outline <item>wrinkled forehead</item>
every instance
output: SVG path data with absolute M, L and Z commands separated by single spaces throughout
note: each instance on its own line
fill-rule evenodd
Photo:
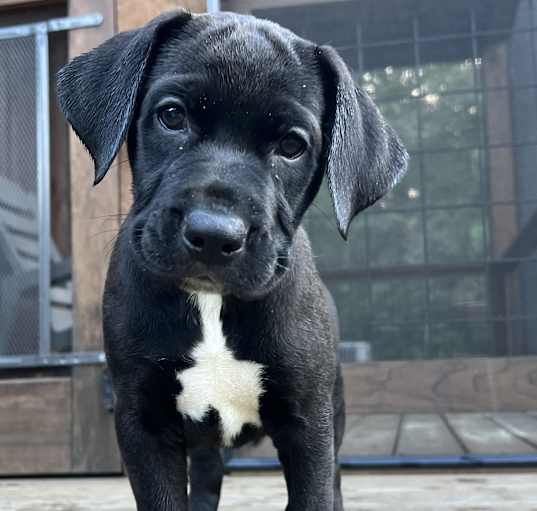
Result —
M 152 67 L 151 76 L 156 79 L 165 74 L 202 76 L 202 81 L 214 88 L 213 92 L 230 99 L 235 103 L 255 102 L 258 108 L 260 100 L 270 102 L 271 98 L 287 96 L 312 109 L 315 114 L 320 114 L 321 79 L 315 56 L 315 45 L 299 38 L 291 32 L 273 23 L 248 16 L 222 13 L 218 15 L 197 16 L 178 32 L 172 33 L 166 41 L 162 42 Z

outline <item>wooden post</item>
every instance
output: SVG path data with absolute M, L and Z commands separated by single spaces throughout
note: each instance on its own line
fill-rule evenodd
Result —
M 492 204 L 488 213 L 490 222 L 490 244 L 493 258 L 501 258 L 520 234 L 517 215 L 516 163 L 512 148 L 509 144 L 513 143 L 511 101 L 511 91 L 500 89 L 508 82 L 509 68 L 507 42 L 500 45 L 494 45 L 487 49 L 483 63 L 482 75 L 485 87 L 484 100 L 486 107 L 486 128 L 488 140 L 488 167 L 489 199 Z M 489 294 L 491 302 L 491 314 L 495 317 L 507 317 L 519 311 L 520 288 L 516 274 L 508 273 L 500 266 L 492 264 L 489 268 Z M 520 354 L 520 336 L 512 321 L 494 321 L 494 341 L 497 356 L 505 356 L 509 354 Z
M 118 225 L 117 221 L 119 190 L 119 180 L 116 173 L 111 172 L 99 187 L 93 188 L 93 165 L 88 154 L 71 130 L 70 141 L 70 156 L 72 223 L 72 248 L 74 299 L 74 318 L 73 351 L 102 351 L 101 301 L 104 280 L 108 262 L 109 244 Z M 103 366 L 77 366 L 72 369 L 72 443 L 71 468 L 73 473 L 120 473 L 121 463 L 114 430 L 112 415 L 106 411 L 102 404 L 100 383 Z M 69 16 L 75 16 L 98 12 L 103 15 L 104 21 L 100 27 L 69 31 L 69 59 L 100 44 L 115 33 L 115 5 L 109 0 L 71 0 L 69 6 Z

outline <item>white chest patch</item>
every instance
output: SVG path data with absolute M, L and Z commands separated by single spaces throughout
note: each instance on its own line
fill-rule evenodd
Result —
M 199 293 L 194 295 L 200 314 L 201 321 L 202 339 L 195 347 L 190 355 L 194 362 L 192 367 L 176 374 L 183 390 L 177 397 L 177 408 L 179 412 L 193 420 L 201 421 L 211 406 L 219 412 L 224 444 L 230 446 L 233 438 L 239 434 L 244 424 L 261 425 L 259 414 L 259 398 L 263 392 L 262 383 L 262 365 L 251 361 L 236 360 L 232 351 L 227 347 L 220 318 L 222 303 L 222 296 L 217 294 Z

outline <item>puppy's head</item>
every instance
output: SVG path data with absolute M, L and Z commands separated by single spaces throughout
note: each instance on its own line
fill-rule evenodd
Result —
M 188 290 L 213 290 L 248 298 L 262 295 L 271 289 L 288 268 L 294 233 L 326 176 L 340 232 L 345 238 L 352 218 L 387 192 L 406 168 L 406 152 L 369 97 L 355 85 L 345 64 L 331 47 L 319 47 L 270 22 L 233 14 L 195 15 L 182 11 L 163 15 L 142 28 L 116 36 L 94 50 L 73 60 L 59 73 L 58 94 L 63 111 L 95 161 L 96 183 L 103 179 L 125 139 L 133 172 L 134 203 L 125 227 L 138 264 L 154 274 L 177 281 Z

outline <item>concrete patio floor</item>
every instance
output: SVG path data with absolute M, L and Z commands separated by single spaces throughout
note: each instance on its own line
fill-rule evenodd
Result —
M 537 511 L 537 471 L 483 473 L 470 471 L 454 473 L 348 473 L 344 475 L 343 482 L 346 511 Z M 134 503 L 127 480 L 121 477 L 95 478 L 60 478 L 0 479 L 0 511 L 135 511 Z M 285 508 L 286 499 L 283 479 L 280 473 L 236 474 L 226 477 L 220 510 L 281 511 Z

